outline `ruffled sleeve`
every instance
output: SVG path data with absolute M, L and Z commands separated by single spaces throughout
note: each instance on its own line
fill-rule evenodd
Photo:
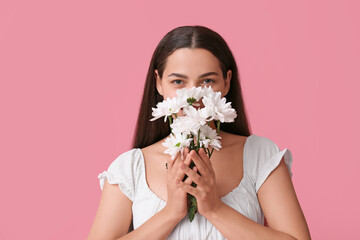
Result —
M 287 148 L 280 150 L 276 143 L 268 138 L 260 136 L 256 136 L 255 142 L 252 144 L 251 148 L 252 154 L 251 152 L 252 159 L 251 163 L 250 170 L 255 187 L 256 191 L 257 192 L 273 170 L 279 165 L 282 158 L 284 157 L 285 163 L 287 167 L 290 177 L 292 177 L 292 173 L 291 168 L 293 159 L 291 151 Z
M 132 201 L 134 201 L 136 190 L 137 183 L 139 180 L 140 173 L 139 172 L 141 169 L 139 155 L 136 148 L 120 154 L 109 166 L 107 170 L 102 172 L 98 175 L 99 183 L 102 191 L 106 178 L 110 184 L 117 184 L 122 192 Z

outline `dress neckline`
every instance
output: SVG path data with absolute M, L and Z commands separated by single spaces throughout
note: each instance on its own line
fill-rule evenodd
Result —
M 161 201 L 161 202 L 166 203 L 166 201 L 159 197 L 156 193 L 151 190 L 147 182 L 146 178 L 146 174 L 145 161 L 143 153 L 141 149 L 140 148 L 136 148 L 140 154 L 141 155 L 141 159 L 142 169 L 143 170 L 141 174 L 147 190 L 148 191 L 155 197 Z M 223 199 L 227 198 L 234 192 L 238 189 L 239 189 L 243 182 L 244 182 L 245 176 L 245 156 L 246 156 L 245 152 L 248 140 L 251 136 L 255 136 L 253 135 L 254 134 L 250 135 L 246 138 L 243 149 L 243 163 L 242 161 L 243 169 L 243 174 L 242 178 L 237 187 L 236 187 L 229 192 L 225 195 L 219 198 Z

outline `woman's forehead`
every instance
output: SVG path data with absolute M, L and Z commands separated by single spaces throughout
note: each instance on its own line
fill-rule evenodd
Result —
M 197 48 L 189 49 L 191 48 L 181 48 L 173 52 L 167 59 L 165 68 L 164 72 L 170 74 L 174 72 L 184 74 L 188 73 L 199 74 L 203 74 L 207 72 L 219 72 L 221 71 L 219 62 L 217 58 L 209 51 L 205 49 Z

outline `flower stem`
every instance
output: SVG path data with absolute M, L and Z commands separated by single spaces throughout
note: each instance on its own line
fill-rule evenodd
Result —
M 217 135 L 219 133 L 220 129 L 220 120 L 217 120 L 216 124 L 217 126 Z
M 209 157 L 210 158 L 213 152 L 214 148 L 212 148 L 211 153 L 209 149 L 210 154 Z
M 192 139 L 191 143 L 190 144 L 190 150 L 189 148 L 190 151 L 194 149 L 195 149 L 194 137 L 193 134 L 190 134 L 190 135 Z
M 200 128 L 198 131 L 197 144 L 197 149 L 201 148 L 200 147 L 200 139 L 199 141 L 200 137 Z
M 172 116 L 168 116 L 169 120 L 170 128 L 172 133 L 171 123 L 172 125 Z

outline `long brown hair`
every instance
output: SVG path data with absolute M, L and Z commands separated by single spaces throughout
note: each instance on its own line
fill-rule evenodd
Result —
M 228 102 L 231 102 L 231 106 L 236 110 L 237 116 L 234 122 L 230 123 L 221 123 L 220 129 L 226 132 L 244 136 L 250 136 L 249 124 L 247 117 L 240 84 L 238 69 L 232 53 L 224 39 L 217 33 L 207 27 L 195 25 L 197 26 L 183 26 L 175 28 L 166 34 L 159 43 L 154 52 L 148 70 L 144 90 L 138 117 L 133 142 L 133 148 L 143 148 L 161 140 L 170 134 L 170 129 L 169 122 L 164 122 L 163 118 L 153 121 L 149 121 L 152 117 L 152 107 L 156 107 L 157 102 L 163 101 L 163 96 L 159 94 L 156 88 L 156 82 L 155 69 L 157 69 L 160 78 L 162 78 L 166 63 L 167 57 L 180 48 L 201 48 L 209 51 L 218 58 L 224 79 L 229 68 L 232 72 L 232 78 L 230 81 L 230 88 L 226 98 Z

